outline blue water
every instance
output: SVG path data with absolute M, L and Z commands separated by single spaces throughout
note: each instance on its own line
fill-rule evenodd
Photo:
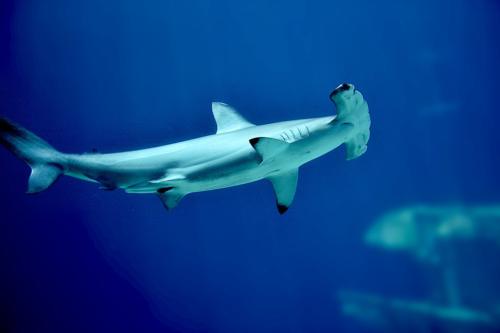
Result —
M 295 202 L 285 216 L 277 215 L 271 186 L 266 181 L 224 190 L 188 195 L 174 211 L 166 212 L 156 197 L 98 190 L 95 184 L 64 178 L 47 191 L 34 196 L 24 194 L 29 168 L 2 148 L 0 152 L 0 332 L 362 332 L 364 328 L 340 313 L 337 291 L 351 289 L 417 298 L 425 294 L 425 283 L 418 265 L 402 256 L 391 257 L 365 247 L 362 235 L 376 217 L 392 209 L 418 202 L 441 203 L 494 203 L 500 201 L 500 120 L 498 102 L 500 83 L 500 2 L 491 0 L 417 1 L 152 1 L 26 1 L 4 0 L 0 3 L 0 113 L 34 131 L 63 152 L 109 152 L 160 145 L 215 132 L 210 106 L 211 100 L 229 102 L 251 121 L 260 124 L 282 120 L 329 115 L 335 111 L 327 95 L 341 82 L 353 82 L 368 101 L 372 117 L 372 131 L 367 153 L 354 161 L 345 161 L 343 147 L 301 168 Z

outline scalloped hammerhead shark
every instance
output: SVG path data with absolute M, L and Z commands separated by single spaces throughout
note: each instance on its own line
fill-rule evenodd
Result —
M 343 83 L 329 95 L 336 107 L 337 115 L 315 118 L 287 121 L 261 125 L 255 125 L 246 120 L 234 109 L 225 103 L 212 102 L 212 110 L 217 126 L 216 134 L 162 146 L 139 150 L 115 153 L 66 154 L 59 151 L 31 132 L 4 118 L 0 118 L 0 142 L 31 167 L 27 193 L 36 193 L 47 189 L 62 175 L 99 183 L 103 189 L 110 190 L 120 188 L 129 193 L 155 193 L 167 209 L 173 209 L 184 196 L 190 193 L 226 188 L 266 179 L 273 184 L 278 212 L 282 215 L 292 203 L 296 190 L 299 167 L 345 143 L 347 159 L 354 159 L 366 152 L 370 131 L 370 119 L 368 106 L 361 93 L 351 84 Z

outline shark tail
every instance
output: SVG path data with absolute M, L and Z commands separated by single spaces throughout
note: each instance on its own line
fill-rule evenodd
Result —
M 3 145 L 15 155 L 26 162 L 31 168 L 31 173 L 29 177 L 27 193 L 35 193 L 43 191 L 52 185 L 64 172 L 63 161 L 62 154 L 55 149 L 49 144 L 38 136 L 5 118 L 0 117 L 0 144 Z

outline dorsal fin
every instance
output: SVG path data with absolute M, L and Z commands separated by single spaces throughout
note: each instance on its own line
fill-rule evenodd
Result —
M 253 126 L 255 125 L 249 122 L 238 113 L 235 109 L 228 105 L 224 103 L 218 102 L 212 102 L 212 110 L 217 126 L 217 134 L 220 134 L 238 130 L 249 127 Z

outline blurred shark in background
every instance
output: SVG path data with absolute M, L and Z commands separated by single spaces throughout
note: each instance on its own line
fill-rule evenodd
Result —
M 341 306 L 341 311 L 344 315 L 357 320 L 371 328 L 387 333 L 394 332 L 428 333 L 432 332 L 455 333 L 494 333 L 500 330 L 500 313 L 460 306 L 452 306 L 445 304 L 438 304 L 424 300 L 408 300 L 397 298 L 390 298 L 374 294 L 355 292 L 343 290 L 339 292 L 339 299 Z
M 400 250 L 409 252 L 417 258 L 424 261 L 432 262 L 441 259 L 442 244 L 456 240 L 472 240 L 479 239 L 491 241 L 500 246 L 500 205 L 469 206 L 461 205 L 438 206 L 426 205 L 416 205 L 395 210 L 385 214 L 376 220 L 364 236 L 367 244 L 391 250 Z
M 482 266 L 477 263 L 488 265 L 487 258 L 481 251 L 470 253 L 462 251 L 465 245 L 476 245 L 487 242 L 491 244 L 493 249 L 498 250 L 500 245 L 500 205 L 414 205 L 390 211 L 378 218 L 366 232 L 364 238 L 366 244 L 378 247 L 386 251 L 403 251 L 416 258 L 423 271 L 430 274 L 432 279 L 428 296 L 417 300 L 413 299 L 394 298 L 375 294 L 343 290 L 338 293 L 342 313 L 370 327 L 385 332 L 407 332 L 492 333 L 500 331 L 500 301 L 496 288 L 489 283 L 490 278 L 496 281 L 490 270 L 481 271 Z M 487 288 L 492 287 L 486 294 L 480 292 L 483 285 Z M 476 271 L 480 270 L 480 274 L 468 274 Z M 467 253 L 471 258 L 462 257 Z

